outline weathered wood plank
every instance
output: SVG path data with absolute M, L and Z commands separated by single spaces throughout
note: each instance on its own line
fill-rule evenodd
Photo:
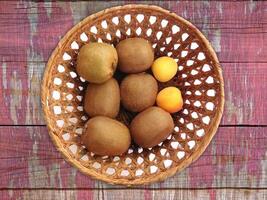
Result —
M 225 79 L 225 108 L 222 123 L 224 125 L 244 124 L 259 125 L 267 125 L 267 89 L 266 91 L 267 83 L 266 63 L 224 63 L 222 66 Z M 40 90 L 43 71 L 45 66 L 44 62 L 40 63 L 32 62 L 25 67 L 23 63 L 3 63 L 0 67 L 0 89 L 0 124 L 16 125 L 17 124 L 26 125 L 36 124 L 41 125 L 45 124 L 42 114 L 42 110 L 40 100 Z M 21 70 L 26 67 L 28 70 Z
M 267 134 L 266 136 L 267 127 L 221 127 L 210 145 L 202 156 L 198 160 L 185 170 L 164 182 L 150 185 L 144 188 L 230 188 L 234 187 L 249 188 L 267 188 L 267 162 L 266 158 L 267 146 Z M 65 162 L 60 154 L 55 148 L 49 138 L 46 127 L 7 127 L 0 127 L 0 188 L 48 188 L 52 189 L 61 188 L 75 189 L 80 188 L 120 188 L 123 186 L 113 186 L 97 181 L 92 180 L 82 174 Z
M 6 62 L 11 61 L 46 61 L 61 37 L 76 23 L 87 16 L 108 7 L 130 3 L 137 3 L 129 1 L 121 1 L 101 2 L 97 1 L 79 2 L 59 2 L 47 3 L 19 2 L 9 1 L 0 3 L 0 24 L 2 28 L 0 31 L 0 54 Z M 242 1 L 238 2 L 198 1 L 194 2 L 190 1 L 157 1 L 142 1 L 138 3 L 159 5 L 176 13 L 189 20 L 202 30 L 212 43 L 222 62 L 267 62 L 266 40 L 267 26 L 267 22 L 263 6 L 267 4 L 263 1 L 253 2 Z M 25 31 L 30 31 L 30 37 L 24 39 Z
M 11 199 L 32 200 L 40 200 L 38 199 L 47 200 L 77 200 L 85 199 L 92 200 L 125 200 L 123 199 L 132 200 L 140 199 L 149 200 L 159 200 L 166 199 L 170 200 L 183 199 L 214 200 L 263 200 L 267 198 L 267 190 L 247 189 L 222 189 L 188 190 L 154 190 L 138 189 L 110 190 L 101 189 L 99 190 L 88 190 L 82 189 L 84 190 L 6 190 L 0 191 L 0 194 L 3 200 Z
M 0 124 L 44 124 L 39 97 L 41 80 L 44 67 L 44 60 L 46 61 L 59 39 L 72 25 L 88 15 L 110 6 L 114 6 L 123 3 L 120 1 L 115 1 L 106 3 L 94 1 L 92 2 L 67 2 L 45 3 L 23 2 L 8 1 L 0 3 L 0 25 L 5 28 L 0 30 L 0 74 L 2 78 L 0 81 L 0 110 L 2 114 L 0 117 Z M 256 62 L 265 61 L 267 50 L 263 45 L 266 39 L 266 18 L 264 18 L 264 2 L 203 2 L 199 1 L 195 2 L 181 1 L 183 2 L 165 1 L 164 2 L 154 3 L 172 10 L 196 23 L 206 34 L 212 42 L 222 61 L 228 62 L 232 60 L 239 62 L 254 62 L 256 63 L 237 63 L 235 64 L 223 63 L 226 89 L 226 108 L 222 124 L 266 124 L 267 117 L 266 102 L 267 91 L 265 89 L 267 81 L 266 82 L 265 64 Z M 229 59 L 232 54 L 234 59 Z M 231 37 L 233 31 L 235 36 Z

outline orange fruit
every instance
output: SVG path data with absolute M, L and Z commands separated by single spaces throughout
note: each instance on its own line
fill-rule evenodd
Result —
M 156 100 L 157 105 L 163 109 L 170 113 L 174 113 L 179 111 L 182 109 L 183 105 L 183 101 L 182 97 L 181 92 L 178 88 L 174 87 L 169 87 L 162 89 L 158 94 Z
M 158 81 L 162 82 L 166 82 L 170 80 L 174 77 L 177 72 L 178 68 L 176 61 L 172 58 L 170 57 L 165 56 L 158 58 L 154 61 L 152 66 L 151 68 L 154 76 Z

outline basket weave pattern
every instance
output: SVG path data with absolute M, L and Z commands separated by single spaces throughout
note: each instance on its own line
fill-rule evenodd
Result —
M 68 161 L 84 173 L 94 178 L 106 181 L 110 183 L 132 185 L 149 183 L 165 179 L 187 166 L 201 155 L 211 140 L 217 129 L 221 118 L 224 101 L 223 81 L 217 57 L 206 39 L 192 24 L 170 12 L 156 6 L 136 5 L 126 5 L 105 10 L 88 17 L 71 29 L 59 43 L 50 58 L 44 76 L 42 88 L 42 104 L 50 135 L 57 148 Z M 102 157 L 89 152 L 81 145 L 80 140 L 84 125 L 88 118 L 83 109 L 82 100 L 86 86 L 86 82 L 76 74 L 75 65 L 77 54 L 81 46 L 91 41 L 105 42 L 115 45 L 120 41 L 129 37 L 141 37 L 150 41 L 155 49 L 155 57 L 166 55 L 174 57 L 179 66 L 177 74 L 170 82 L 158 84 L 160 89 L 169 86 L 176 86 L 181 89 L 184 102 L 183 110 L 178 113 L 172 115 L 176 126 L 172 135 L 165 141 L 154 148 L 144 149 L 132 146 L 127 153 L 121 156 L 110 157 L 106 156 Z M 128 113 L 122 110 L 117 118 L 128 125 L 131 117 Z

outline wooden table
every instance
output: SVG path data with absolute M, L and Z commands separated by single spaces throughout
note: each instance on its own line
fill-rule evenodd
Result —
M 198 1 L 194 2 L 186 1 L 146 1 L 141 3 L 158 5 L 170 10 L 189 20 L 194 24 L 208 37 L 217 53 L 222 66 L 225 83 L 226 102 L 223 119 L 216 135 L 206 151 L 200 158 L 188 168 L 163 182 L 143 187 L 126 188 L 121 186 L 113 186 L 88 178 L 69 165 L 56 150 L 49 138 L 42 113 L 40 98 L 40 87 L 45 65 L 52 51 L 62 36 L 75 24 L 87 16 L 108 7 L 136 2 L 121 1 L 101 2 L 96 1 L 84 2 L 54 2 L 40 3 L 32 2 L 0 1 L 0 199 L 115 199 L 228 199 L 267 199 L 267 48 L 267 2 L 261 1 L 238 1 L 234 2 L 226 1 Z

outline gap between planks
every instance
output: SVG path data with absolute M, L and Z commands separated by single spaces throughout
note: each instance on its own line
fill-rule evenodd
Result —
M 227 127 L 225 128 L 230 127 L 228 128 L 235 127 L 255 127 L 262 128 L 267 127 L 267 123 L 266 125 L 260 125 L 254 124 L 256 125 L 246 124 L 221 124 L 223 125 L 219 125 L 219 127 Z M 47 125 L 43 124 L 19 124 L 15 125 L 9 124 L 0 124 L 0 127 L 44 127 Z
M 147 188 L 146 186 L 140 187 L 133 187 L 133 188 L 125 186 L 124 187 L 122 186 L 123 187 L 109 188 L 66 188 L 0 188 L 0 191 L 11 190 L 17 191 L 30 190 L 38 191 L 40 190 L 44 190 L 49 191 L 47 190 L 57 191 L 72 190 L 70 191 L 89 190 L 105 190 L 109 191 L 120 190 L 144 190 L 153 191 L 172 190 L 183 190 L 188 191 L 209 190 L 230 190 L 234 189 L 239 190 L 246 190 L 244 191 L 253 190 L 267 190 L 267 187 L 215 187 L 195 188 L 189 188 L 191 187 L 185 188 Z
M 247 63 L 249 64 L 253 63 L 260 64 L 266 64 L 267 62 L 267 61 L 260 61 L 256 60 L 258 61 L 219 61 L 220 64 L 247 64 Z M 19 60 L 13 60 L 15 61 L 8 60 L 3 61 L 7 64 L 10 63 L 20 63 L 27 62 L 27 64 L 45 64 L 49 61 L 44 61 L 40 60 L 40 61 Z M 1 65 L 0 67 L 1 69 Z

